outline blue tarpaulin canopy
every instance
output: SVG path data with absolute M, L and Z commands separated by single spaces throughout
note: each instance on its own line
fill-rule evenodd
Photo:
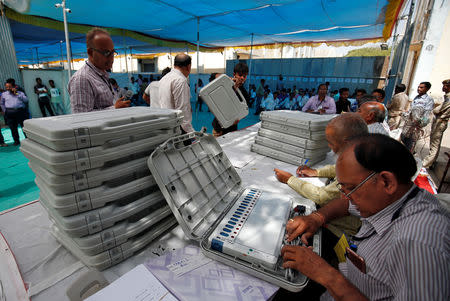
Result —
M 84 36 L 91 26 L 105 27 L 110 31 L 118 49 L 130 45 L 135 52 L 169 52 L 189 48 L 193 50 L 197 41 L 197 32 L 199 32 L 199 42 L 203 50 L 210 48 L 250 45 L 252 33 L 255 45 L 286 43 L 344 43 L 359 41 L 366 42 L 389 38 L 396 19 L 404 0 L 310 0 L 296 1 L 282 0 L 274 1 L 252 0 L 233 0 L 221 1 L 199 0 L 131 0 L 125 1 L 103 0 L 66 0 L 66 6 L 72 10 L 68 16 L 70 36 L 74 57 L 85 52 Z M 65 55 L 65 47 L 60 47 L 60 41 L 64 41 L 61 9 L 54 8 L 55 1 L 37 0 L 4 0 L 8 8 L 7 15 L 11 22 L 11 26 L 19 62 L 34 61 L 39 57 L 43 61 L 61 58 L 61 49 Z

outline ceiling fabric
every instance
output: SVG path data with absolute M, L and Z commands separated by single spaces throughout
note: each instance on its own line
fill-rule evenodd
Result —
M 227 47 L 245 47 L 250 45 L 252 36 L 254 45 L 275 45 L 279 44 L 318 45 L 324 42 L 328 44 L 345 45 L 384 40 L 389 38 L 404 0 L 314 0 L 292 1 L 233 0 L 221 1 L 199 0 L 129 0 L 125 1 L 109 0 L 66 0 L 66 6 L 72 10 L 68 17 L 70 36 L 74 58 L 85 53 L 84 35 L 93 26 L 105 27 L 111 34 L 117 49 L 129 47 L 138 53 L 174 52 L 196 49 L 198 27 L 201 51 L 217 51 Z M 54 7 L 53 1 L 41 0 L 2 0 L 9 8 L 5 12 L 10 21 L 19 62 L 40 60 L 61 57 L 61 48 L 65 57 L 65 45 L 60 45 L 64 39 L 62 10 Z

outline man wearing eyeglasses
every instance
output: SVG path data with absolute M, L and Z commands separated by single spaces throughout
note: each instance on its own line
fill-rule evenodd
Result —
M 88 55 L 88 60 L 85 65 L 76 72 L 69 81 L 68 88 L 70 98 L 72 113 L 88 112 L 95 110 L 100 110 L 110 108 L 121 108 L 130 106 L 130 101 L 122 97 L 119 98 L 109 80 L 109 76 L 108 72 L 111 70 L 114 60 L 115 51 L 113 42 L 108 32 L 99 28 L 95 28 L 87 33 L 86 38 L 87 51 Z
M 300 235 L 304 245 L 308 244 L 308 239 L 323 225 L 333 219 L 351 214 L 361 217 L 362 227 L 355 236 L 349 237 L 350 245 L 346 249 L 346 262 L 339 267 L 345 271 L 345 276 L 326 262 L 306 246 L 284 246 L 281 252 L 284 260 L 283 268 L 293 268 L 322 285 L 328 290 L 320 300 L 420 300 L 450 300 L 450 294 L 450 255 L 449 236 L 450 216 L 433 195 L 415 186 L 411 180 L 416 171 L 416 163 L 411 153 L 400 142 L 381 134 L 372 134 L 354 139 L 339 156 L 336 165 L 336 174 L 342 196 L 307 216 L 296 217 L 287 223 L 288 242 Z

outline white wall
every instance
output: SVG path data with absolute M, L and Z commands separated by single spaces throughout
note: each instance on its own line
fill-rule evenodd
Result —
M 411 87 L 409 89 L 409 95 L 413 97 L 417 94 L 416 90 L 420 82 L 427 81 L 431 82 L 432 86 L 430 92 L 431 95 L 436 98 L 442 97 L 442 80 L 450 78 L 450 62 L 449 58 L 450 48 L 450 40 L 449 36 L 450 28 L 450 1 L 435 0 L 428 29 L 423 44 L 422 49 L 416 67 Z
M 43 83 L 50 89 L 48 82 L 51 78 L 55 82 L 55 86 L 59 89 L 61 94 L 64 108 L 66 113 L 70 113 L 70 102 L 68 93 L 67 88 L 67 82 L 68 72 L 65 70 L 43 70 L 37 69 L 35 70 L 21 70 L 23 81 L 23 86 L 26 94 L 29 100 L 29 110 L 32 118 L 37 118 L 42 116 L 38 103 L 38 98 L 34 91 L 34 87 L 36 83 L 36 78 L 41 78 Z

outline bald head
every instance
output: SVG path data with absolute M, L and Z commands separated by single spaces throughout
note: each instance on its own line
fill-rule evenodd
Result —
M 102 29 L 98 28 L 94 28 L 87 33 L 86 36 L 87 54 L 88 52 L 89 61 L 96 67 L 101 70 L 107 71 L 111 69 L 114 61 L 114 55 L 115 51 L 114 48 L 114 44 L 108 32 Z
M 191 58 L 189 55 L 182 53 L 176 55 L 174 60 L 174 64 L 175 68 L 181 71 L 187 78 L 190 73 L 191 69 Z
M 358 110 L 358 112 L 363 119 L 365 120 L 367 124 L 370 124 L 378 122 L 383 122 L 385 118 L 385 110 L 383 104 L 375 101 L 370 101 L 362 104 Z
M 355 113 L 345 113 L 347 114 L 342 114 L 331 120 L 328 124 L 326 130 L 326 138 L 329 143 L 330 148 L 336 153 L 339 153 L 341 149 L 346 145 L 347 141 L 355 137 L 368 134 L 368 129 L 366 124 L 362 117 Z

